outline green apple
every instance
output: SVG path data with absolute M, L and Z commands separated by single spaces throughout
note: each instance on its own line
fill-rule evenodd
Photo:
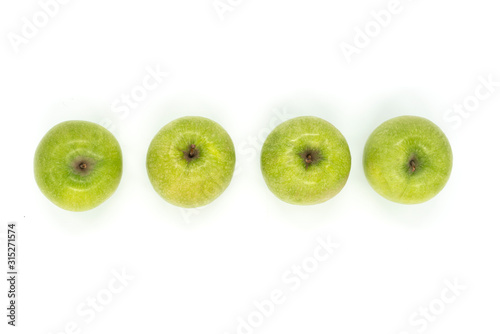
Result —
M 279 198 L 287 203 L 301 205 L 311 205 L 325 202 L 339 193 L 347 181 L 351 166 L 351 157 L 348 145 L 342 133 L 328 122 L 318 117 L 304 116 L 291 119 L 277 126 L 268 136 L 263 146 L 261 156 L 261 170 L 266 183 L 270 190 Z
M 415 204 L 425 202 L 439 193 L 444 187 L 450 176 L 452 168 L 452 152 L 450 144 L 446 136 L 437 125 L 425 118 L 414 116 L 401 116 L 388 120 L 375 129 L 366 142 L 363 159 L 364 170 L 368 181 L 375 191 L 384 197 L 392 201 L 405 204 Z
M 177 119 L 164 126 L 152 140 L 147 153 L 147 172 L 153 187 L 160 196 L 170 203 L 180 207 L 192 208 L 207 205 L 223 193 L 230 183 L 235 167 L 235 150 L 232 140 L 224 128 L 217 123 L 205 117 L 189 116 Z
M 102 126 L 91 122 L 83 121 L 66 121 L 56 125 L 43 137 L 36 150 L 34 160 L 34 169 L 35 179 L 41 191 L 48 199 L 61 208 L 71 211 L 85 211 L 96 207 L 105 201 L 112 195 L 119 185 L 122 173 L 122 154 L 119 144 L 114 136 Z

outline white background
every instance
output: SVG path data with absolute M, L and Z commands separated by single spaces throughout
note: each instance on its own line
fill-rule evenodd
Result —
M 348 62 L 341 50 L 341 42 L 353 44 L 357 28 L 373 27 L 371 12 L 386 9 L 390 1 L 272 0 L 232 0 L 232 10 L 219 15 L 211 0 L 165 1 L 68 1 L 40 30 L 15 48 L 10 40 L 42 9 L 36 0 L 24 0 L 0 4 L 1 54 L 0 71 L 1 201 L 1 268 L 6 266 L 5 235 L 7 222 L 17 221 L 19 238 L 18 326 L 14 332 L 25 333 L 319 333 L 499 333 L 500 302 L 498 191 L 500 86 L 466 117 L 446 111 L 474 95 L 482 77 L 500 81 L 500 56 L 498 8 L 493 0 L 455 1 L 401 0 L 399 13 Z M 226 192 L 208 207 L 184 211 L 163 201 L 152 189 L 145 170 L 145 155 L 151 139 L 164 124 L 184 115 L 203 115 L 220 123 L 232 137 L 237 148 L 238 171 Z M 317 115 L 334 124 L 346 137 L 352 153 L 352 173 L 342 193 L 322 205 L 302 207 L 282 203 L 269 192 L 261 176 L 258 155 L 265 136 L 279 121 L 301 115 Z M 52 204 L 39 191 L 33 177 L 33 154 L 40 139 L 53 125 L 73 118 L 107 124 L 120 142 L 124 156 L 124 174 L 117 192 L 100 207 L 84 213 L 65 212 Z M 440 126 L 447 135 L 454 151 L 454 168 L 448 185 L 438 196 L 423 205 L 405 206 L 386 201 L 372 190 L 363 175 L 361 159 L 365 141 L 373 129 L 388 118 L 405 114 L 425 116 Z M 341 246 L 305 278 L 297 290 L 284 280 L 293 264 L 308 263 L 318 244 L 317 238 L 337 240 Z M 111 105 L 141 85 L 150 68 L 170 74 L 131 112 L 119 112 Z M 254 303 L 267 299 L 275 288 L 287 297 L 258 327 L 239 329 L 239 316 L 246 321 L 256 310 Z M 409 319 L 431 305 L 437 307 L 447 280 L 467 287 L 432 320 L 412 324 Z M 87 299 L 109 297 L 108 283 L 113 283 L 114 270 L 134 277 L 91 320 L 76 309 L 88 310 Z M 1 333 L 6 332 L 7 281 L 1 278 Z

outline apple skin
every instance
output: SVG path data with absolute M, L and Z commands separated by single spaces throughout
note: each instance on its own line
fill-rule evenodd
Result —
M 453 159 L 451 146 L 446 136 L 439 127 L 426 118 L 415 116 L 399 116 L 383 123 L 375 129 L 368 139 L 364 148 L 363 163 L 366 178 L 375 191 L 384 197 L 395 202 L 405 204 L 416 204 L 425 202 L 437 195 L 445 186 L 451 174 Z M 413 159 L 414 167 L 410 166 Z
M 163 127 L 152 140 L 147 153 L 147 170 L 149 178 L 153 187 L 160 196 L 168 202 L 179 207 L 190 208 L 205 206 L 220 196 L 229 185 L 234 172 L 236 159 L 234 145 L 228 133 L 217 123 L 207 118 L 196 116 L 188 116 L 174 120 Z M 199 155 L 194 160 L 186 161 L 185 152 L 189 150 L 190 145 L 195 145 Z
M 61 208 L 70 211 L 86 211 L 96 207 L 108 199 L 116 190 L 120 182 L 122 174 L 122 154 L 119 144 L 114 136 L 107 129 L 95 123 L 75 120 L 60 123 L 51 128 L 42 139 L 36 150 L 34 158 L 34 171 L 35 179 L 41 191 L 48 199 Z M 85 169 L 80 169 L 81 162 L 86 162 Z
M 313 205 L 327 201 L 339 193 L 346 183 L 350 172 L 351 164 L 351 154 L 347 143 L 341 132 L 328 122 L 320 118 L 311 116 L 303 116 L 291 119 L 277 126 L 268 136 L 263 146 L 261 156 L 261 170 L 265 181 L 269 189 L 280 199 L 288 203 L 298 205 Z M 305 162 L 304 155 L 306 151 L 316 152 L 318 158 L 316 162 L 310 165 Z

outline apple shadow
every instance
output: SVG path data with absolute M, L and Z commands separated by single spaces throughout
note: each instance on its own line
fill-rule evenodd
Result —
M 87 233 L 92 233 L 101 229 L 106 225 L 113 223 L 113 212 L 118 204 L 113 202 L 111 198 L 97 207 L 88 211 L 78 212 L 68 211 L 58 207 L 45 198 L 43 200 L 48 202 L 43 206 L 43 211 L 42 215 L 45 217 L 50 217 L 50 223 L 57 225 L 58 229 L 62 230 L 73 235 L 81 235 Z
M 298 92 L 282 99 L 277 99 L 271 102 L 271 109 L 275 108 L 279 109 L 285 107 L 287 111 L 295 117 L 304 116 L 314 116 L 322 118 L 331 123 L 342 132 L 342 130 L 345 120 L 342 116 L 342 113 L 339 102 L 330 96 L 326 96 L 315 93 L 305 92 Z
M 72 97 L 68 98 L 62 99 L 52 105 L 47 112 L 48 117 L 45 118 L 47 124 L 41 125 L 40 129 L 46 132 L 51 127 L 61 122 L 71 120 L 81 120 L 93 122 L 102 125 L 115 135 L 118 138 L 120 134 L 120 115 L 112 110 L 111 106 L 108 101 L 83 97 Z
M 362 126 L 361 132 L 365 134 L 365 141 L 373 131 L 373 130 L 384 122 L 395 117 L 407 115 L 421 116 L 435 122 L 440 121 L 435 119 L 430 102 L 427 98 L 414 92 L 406 91 L 401 91 L 383 99 L 371 102 L 367 101 L 366 108 L 370 109 L 364 113 L 365 117 L 360 125 Z

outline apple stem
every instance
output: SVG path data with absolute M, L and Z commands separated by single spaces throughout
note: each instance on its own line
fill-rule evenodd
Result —
M 188 163 L 198 158 L 199 156 L 199 150 L 197 149 L 195 144 L 191 144 L 187 147 L 189 148 L 185 151 L 183 151 L 184 157 L 184 158 Z
M 319 151 L 314 149 L 306 148 L 301 154 L 300 152 L 300 156 L 305 165 L 306 170 L 312 165 L 317 163 L 322 159 Z
M 412 160 L 414 159 L 410 160 L 410 164 L 411 172 L 415 172 L 416 168 L 416 165 L 414 160 Z
M 79 168 L 83 170 L 87 168 L 87 167 L 86 163 L 83 163 L 83 162 L 79 164 Z
M 195 156 L 195 153 L 196 145 L 192 144 L 190 148 L 189 157 L 191 157 L 191 158 Z
M 309 153 L 306 157 L 305 161 L 307 165 L 310 165 L 312 162 L 312 155 L 310 154 Z

